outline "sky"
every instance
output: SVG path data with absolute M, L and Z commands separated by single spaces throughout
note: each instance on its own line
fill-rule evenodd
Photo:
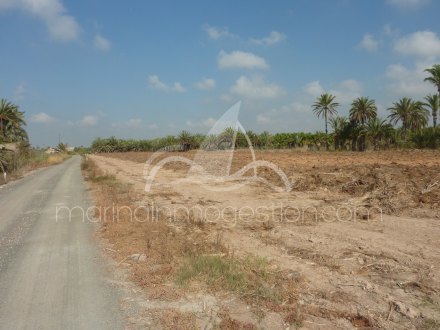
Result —
M 440 0 L 321 0 L 238 1 L 50 0 L 0 0 L 0 96 L 17 104 L 26 115 L 31 143 L 39 147 L 55 145 L 61 140 L 73 146 L 88 145 L 97 137 L 154 138 L 187 130 L 194 133 L 206 133 L 219 117 L 238 101 L 242 101 L 239 120 L 245 128 L 257 132 L 291 132 L 324 130 L 324 122 L 313 115 L 311 106 L 318 95 L 325 92 L 333 93 L 340 104 L 339 115 L 347 116 L 353 98 L 365 96 L 375 99 L 381 116 L 385 118 L 392 103 L 405 96 L 420 99 L 437 90 L 422 80 L 427 76 L 422 70 L 440 61 Z

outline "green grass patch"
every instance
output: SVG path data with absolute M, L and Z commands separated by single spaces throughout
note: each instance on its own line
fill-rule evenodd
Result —
M 231 257 L 225 257 L 214 255 L 190 255 L 185 260 L 183 264 L 176 273 L 176 283 L 182 286 L 186 286 L 195 280 L 201 281 L 207 284 L 211 290 L 227 290 L 245 297 L 252 297 L 258 299 L 278 301 L 279 296 L 271 285 L 272 280 L 271 275 L 267 270 L 268 263 L 265 259 L 256 257 L 248 257 L 244 259 L 240 259 Z

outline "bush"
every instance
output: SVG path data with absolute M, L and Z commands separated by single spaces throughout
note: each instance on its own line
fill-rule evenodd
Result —
M 427 148 L 434 149 L 440 147 L 440 127 L 435 128 L 431 127 L 427 128 L 425 128 L 419 131 L 412 133 L 411 137 L 411 141 L 414 145 L 415 147 L 420 149 Z

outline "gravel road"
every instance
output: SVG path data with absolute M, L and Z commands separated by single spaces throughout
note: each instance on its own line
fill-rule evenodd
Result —
M 80 209 L 76 208 L 69 220 L 68 212 L 60 207 L 88 207 L 88 195 L 80 170 L 81 157 L 75 156 L 63 163 L 36 172 L 16 182 L 0 187 L 0 329 L 124 329 L 122 314 L 119 307 L 119 294 L 110 284 L 110 276 L 105 268 L 105 264 L 92 237 L 95 226 L 92 222 L 83 219 Z M 60 210 L 56 217 L 56 207 Z

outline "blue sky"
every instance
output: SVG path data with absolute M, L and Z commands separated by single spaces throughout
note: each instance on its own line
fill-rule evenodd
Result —
M 201 1 L 29 0 L 0 0 L 0 95 L 18 104 L 26 114 L 32 144 L 41 146 L 57 144 L 60 133 L 64 141 L 72 145 L 88 145 L 95 137 L 148 138 L 179 133 L 182 129 L 203 133 L 235 102 L 242 100 L 240 119 L 245 128 L 259 132 L 304 131 L 323 130 L 323 122 L 314 117 L 310 107 L 316 96 L 325 91 L 334 93 L 341 104 L 339 114 L 346 115 L 352 100 L 361 95 L 376 99 L 381 116 L 386 116 L 386 108 L 399 98 L 405 96 L 420 98 L 436 90 L 423 81 L 423 69 L 440 61 L 440 0 L 322 0 L 270 1 Z

